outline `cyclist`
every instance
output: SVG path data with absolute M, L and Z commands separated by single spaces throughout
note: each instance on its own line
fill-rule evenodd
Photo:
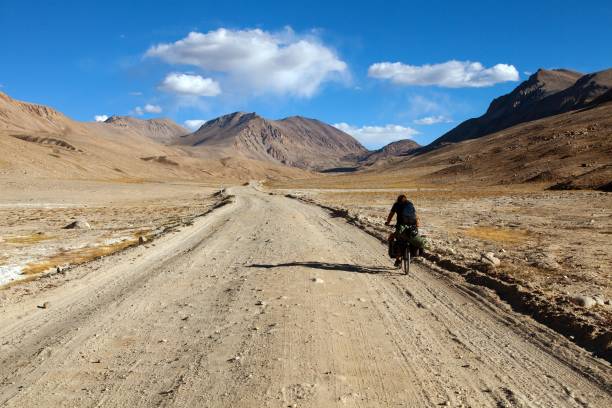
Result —
M 407 199 L 406 195 L 402 194 L 397 197 L 396 203 L 395 201 L 386 220 L 385 225 L 389 226 L 394 216 L 396 216 L 396 220 L 395 231 L 388 237 L 389 246 L 393 245 L 393 241 L 404 231 L 407 229 L 414 235 L 418 234 L 418 219 L 416 215 L 416 211 L 414 205 Z M 395 261 L 395 266 L 398 267 L 401 265 L 401 254 L 398 254 Z

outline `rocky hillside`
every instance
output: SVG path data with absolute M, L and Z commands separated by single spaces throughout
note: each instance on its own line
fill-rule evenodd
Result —
M 478 118 L 470 119 L 462 123 L 433 142 L 429 148 L 435 148 L 447 143 L 453 143 L 481 137 L 510 127 L 519 124 L 583 108 L 612 89 L 612 69 L 585 75 L 577 72 L 563 69 L 553 70 L 540 69 L 510 93 L 494 99 L 485 114 Z
M 157 118 L 144 120 L 128 116 L 111 116 L 104 123 L 117 127 L 128 129 L 155 141 L 167 145 L 173 144 L 181 137 L 191 132 L 167 118 Z
M 200 148 L 201 154 L 233 157 L 238 155 L 262 161 L 270 161 L 294 167 L 317 170 L 341 166 L 367 153 L 366 149 L 351 136 L 331 126 L 317 120 L 296 116 L 278 120 L 268 120 L 254 113 L 237 112 L 206 122 L 198 131 L 180 138 L 181 145 Z
M 382 148 L 368 153 L 360 160 L 360 163 L 367 166 L 392 157 L 398 157 L 405 156 L 412 153 L 417 149 L 421 147 L 417 142 L 409 139 L 401 140 L 390 143 Z
M 225 182 L 236 183 L 253 179 L 280 178 L 305 175 L 303 171 L 271 162 L 265 162 L 239 157 L 209 160 L 197 156 L 181 147 L 165 145 L 178 135 L 186 133 L 183 128 L 165 119 L 144 121 L 139 119 L 114 117 L 109 123 L 99 122 L 81 122 L 73 120 L 55 109 L 42 105 L 18 101 L 0 92 L 0 177 L 18 178 L 83 179 L 130 181 L 158 180 L 193 180 L 217 183 Z
M 58 132 L 64 131 L 72 124 L 70 119 L 55 109 L 42 105 L 24 102 L 16 100 L 4 93 L 0 92 L 0 129 L 13 130 L 11 131 L 30 130 L 36 129 L 45 131 L 52 130 Z
M 376 167 L 377 172 L 398 174 L 427 183 L 445 184 L 488 185 L 530 183 L 541 183 L 557 189 L 598 189 L 607 191 L 611 189 L 612 171 L 612 101 L 592 105 L 587 108 L 568 112 L 516 125 L 479 138 L 443 145 L 436 149 L 417 152 L 399 160 L 391 160 Z

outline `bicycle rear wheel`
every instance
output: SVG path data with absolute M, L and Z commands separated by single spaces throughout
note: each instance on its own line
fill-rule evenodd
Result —
M 410 270 L 411 256 L 410 250 L 410 246 L 406 245 L 403 258 L 403 267 L 405 275 L 409 274 Z

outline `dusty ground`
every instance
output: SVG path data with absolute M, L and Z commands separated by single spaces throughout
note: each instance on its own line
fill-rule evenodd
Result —
M 155 247 L 140 246 L 48 278 L 54 285 L 33 297 L 11 289 L 5 290 L 5 304 L 0 311 L 0 404 L 7 406 L 305 406 L 481 406 L 608 407 L 612 402 L 610 365 L 592 356 L 554 332 L 512 311 L 487 290 L 466 284 L 458 278 L 417 263 L 408 277 L 391 268 L 381 242 L 317 207 L 245 187 L 232 189 L 236 201 L 155 242 Z
M 440 189 L 431 186 L 424 188 L 409 186 L 405 188 L 355 189 L 339 182 L 333 189 L 333 176 L 321 180 L 326 188 L 314 188 L 316 180 L 308 180 L 308 188 L 300 188 L 300 181 L 292 189 L 287 181 L 279 185 L 279 192 L 296 194 L 326 205 L 348 209 L 351 215 L 375 225 L 382 226 L 392 203 L 400 192 L 405 192 L 415 203 L 421 219 L 421 230 L 429 239 L 431 251 L 464 266 L 482 269 L 487 263 L 480 261 L 483 253 L 492 252 L 502 262 L 493 272 L 520 283 L 534 292 L 541 293 L 545 299 L 583 317 L 598 330 L 609 330 L 612 324 L 612 249 L 610 238 L 612 231 L 612 201 L 610 193 L 587 191 L 543 191 L 532 186 L 475 188 L 469 189 L 453 186 Z M 582 295 L 598 303 L 588 308 L 570 303 Z
M 107 182 L 32 180 L 28 182 L 3 179 L 0 183 L 1 196 L 0 203 L 0 285 L 10 282 L 14 279 L 35 278 L 41 273 L 86 261 L 101 255 L 105 255 L 137 243 L 141 236 L 151 238 L 174 226 L 189 222 L 194 217 L 207 211 L 215 201 L 211 196 L 218 188 L 192 183 L 115 183 Z M 74 220 L 85 220 L 92 229 L 62 229 Z
M 373 190 L 340 190 L 298 189 L 281 191 L 297 193 L 327 204 L 341 206 L 360 216 L 382 224 L 388 214 L 391 205 L 400 192 L 406 192 L 418 208 L 422 232 L 430 238 L 432 249 L 463 261 L 478 262 L 482 253 L 492 251 L 503 261 L 509 273 L 543 288 L 575 294 L 604 297 L 607 301 L 612 298 L 612 253 L 610 243 L 612 231 L 612 197 L 607 193 L 580 191 L 554 192 L 511 192 L 499 190 L 455 192 L 451 191 Z

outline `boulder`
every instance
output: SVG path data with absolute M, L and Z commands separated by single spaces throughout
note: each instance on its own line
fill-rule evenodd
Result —
M 90 225 L 87 221 L 83 220 L 76 220 L 63 227 L 63 229 L 88 229 L 86 230 L 92 229 Z
M 593 298 L 594 302 L 595 301 L 597 305 L 603 306 L 607 304 L 606 301 L 606 299 L 601 295 L 597 295 L 593 296 Z
M 488 253 L 483 253 L 481 256 L 481 261 L 488 264 L 495 266 L 499 266 L 501 263 L 500 259 L 499 259 L 491 252 L 486 252 Z
M 591 297 L 589 296 L 581 295 L 577 295 L 571 298 L 572 302 L 578 305 L 586 308 L 590 308 L 596 305 L 597 301 Z

